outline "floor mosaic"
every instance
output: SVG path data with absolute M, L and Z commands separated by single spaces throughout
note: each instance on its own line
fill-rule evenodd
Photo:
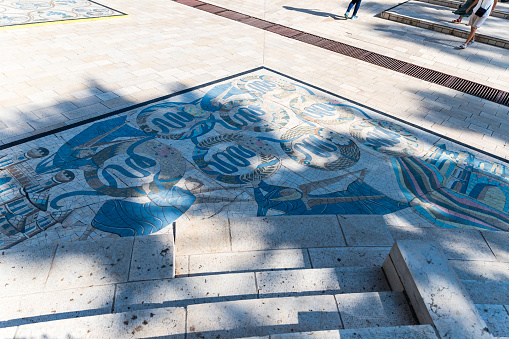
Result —
M 405 215 L 409 218 L 424 218 L 440 227 L 500 230 L 509 231 L 509 171 L 507 166 L 432 134 L 394 120 L 380 112 L 361 106 L 266 69 L 262 69 L 114 116 L 3 150 L 0 159 L 0 248 L 54 242 L 81 240 L 90 238 L 144 235 L 161 231 L 177 219 L 216 216 L 240 217 L 244 216 L 337 214 L 344 215 Z
M 125 14 L 102 5 L 93 1 L 83 0 L 47 0 L 27 1 L 23 0 L 17 1 L 0 0 L 0 28 L 19 25 L 34 24 L 82 19 L 90 19 L 117 16 L 124 16 Z

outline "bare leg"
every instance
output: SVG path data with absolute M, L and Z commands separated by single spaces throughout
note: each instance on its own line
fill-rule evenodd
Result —
M 474 39 L 477 28 L 473 27 L 471 27 L 471 30 L 469 34 L 465 43 L 466 44 L 467 44 L 472 40 Z

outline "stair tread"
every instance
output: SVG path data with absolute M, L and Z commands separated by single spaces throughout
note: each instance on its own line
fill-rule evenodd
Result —
M 476 304 L 475 306 L 486 323 L 490 331 L 494 336 L 499 337 L 504 337 L 509 336 L 509 305 L 504 306 L 502 305 Z
M 505 305 L 509 305 L 509 281 L 489 281 L 467 280 L 461 280 L 461 281 L 468 292 L 474 304 L 488 304 Z
M 433 328 L 429 325 L 407 325 L 405 326 L 383 327 L 370 328 L 348 329 L 321 331 L 298 333 L 290 333 L 271 335 L 267 338 L 274 339 L 310 338 L 331 339 L 370 339 L 374 338 L 381 339 L 418 339 L 427 338 L 429 339 L 438 338 Z

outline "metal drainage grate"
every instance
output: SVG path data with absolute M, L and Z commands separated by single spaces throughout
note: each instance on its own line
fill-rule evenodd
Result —
M 261 19 L 249 17 L 250 18 L 240 20 L 240 22 L 257 28 L 266 29 L 266 28 L 274 25 L 274 24 Z
M 501 90 L 450 75 L 389 57 L 349 45 L 314 35 L 296 30 L 289 27 L 273 23 L 265 20 L 252 17 L 235 11 L 227 10 L 223 8 L 196 0 L 172 0 L 179 3 L 196 8 L 240 22 L 251 26 L 259 28 L 287 37 L 354 58 L 416 78 L 446 87 L 506 106 L 509 106 L 509 93 Z
M 204 3 L 200 1 L 196 0 L 176 0 L 176 2 L 192 7 L 197 7 L 195 6 L 203 5 Z
M 250 18 L 249 16 L 232 11 L 228 10 L 224 11 L 216 14 L 236 21 L 240 21 L 244 19 Z
M 208 4 L 203 4 L 205 5 L 202 5 L 194 7 L 195 8 L 211 13 L 215 14 L 221 12 L 225 11 L 225 9 L 220 7 Z

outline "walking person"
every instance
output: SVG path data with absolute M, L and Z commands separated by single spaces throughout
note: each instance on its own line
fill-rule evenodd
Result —
M 451 22 L 460 24 L 463 18 L 464 17 L 470 17 L 472 13 L 472 9 L 469 7 L 473 4 L 474 0 L 467 0 L 464 4 L 459 7 L 456 11 L 453 11 L 453 13 L 459 15 L 459 18 L 456 19 Z M 468 11 L 466 10 L 470 8 L 470 10 Z
M 354 12 L 350 18 L 351 19 L 358 19 L 357 14 L 361 4 L 361 0 L 351 0 L 350 4 L 349 4 L 346 12 L 344 16 L 345 16 L 346 19 L 348 19 L 349 13 L 355 4 Z
M 467 38 L 466 42 L 459 46 L 459 48 L 464 49 L 474 42 L 475 33 L 478 28 L 481 27 L 486 20 L 491 14 L 495 8 L 499 0 L 475 0 L 472 4 L 467 10 L 467 13 L 472 6 L 474 14 L 470 17 L 469 24 L 471 26 L 471 30 Z

